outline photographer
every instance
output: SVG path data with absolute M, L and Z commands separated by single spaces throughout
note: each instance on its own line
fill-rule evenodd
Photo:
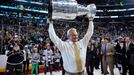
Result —
M 13 40 L 8 46 L 7 59 L 6 71 L 6 75 L 10 75 L 13 74 L 13 71 L 15 67 L 15 71 L 17 75 L 22 75 L 22 64 L 24 59 L 23 52 L 24 51 L 21 51 L 22 46 L 17 42 L 19 41 L 15 41 Z

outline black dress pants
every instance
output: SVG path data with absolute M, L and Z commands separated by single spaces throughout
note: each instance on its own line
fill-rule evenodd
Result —
M 11 65 L 7 63 L 6 68 L 6 75 L 12 75 L 13 73 L 14 67 L 15 69 L 16 75 L 22 75 L 22 64 L 15 65 Z

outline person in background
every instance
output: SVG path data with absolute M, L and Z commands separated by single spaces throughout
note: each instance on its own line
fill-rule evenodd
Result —
M 45 48 L 45 50 L 43 50 L 43 54 L 44 64 L 45 69 L 44 67 L 44 75 L 46 75 L 49 67 L 50 69 L 50 75 L 54 75 L 52 73 L 53 69 L 54 59 L 54 54 L 51 48 L 50 47 L 50 42 L 49 44 L 48 42 L 44 44 Z
M 93 73 L 95 65 L 95 61 L 96 53 L 95 41 L 93 40 L 91 40 L 91 44 L 90 42 L 87 48 L 86 62 L 86 70 L 88 75 L 95 75 Z
M 6 71 L 6 75 L 12 75 L 13 73 L 14 67 L 15 69 L 15 71 L 17 75 L 22 75 L 22 65 L 24 58 L 24 54 L 22 50 L 21 51 L 19 43 L 16 39 L 16 41 L 13 40 L 12 42 L 8 47 L 8 52 L 6 52 L 7 56 L 7 60 Z
M 101 58 L 100 56 L 101 66 L 101 74 L 104 74 L 103 65 L 103 60 L 102 62 L 103 55 L 101 53 L 102 52 L 101 48 L 104 43 L 105 43 L 104 39 L 101 39 L 100 47 L 100 54 Z M 107 74 L 109 74 L 108 70 L 107 69 Z
M 126 65 L 127 65 L 126 51 L 126 45 L 124 40 L 122 36 L 120 36 L 119 35 L 118 40 L 116 47 L 115 45 L 116 53 L 117 67 L 118 67 L 120 74 L 126 75 L 127 69 Z
M 59 48 L 56 48 L 54 54 L 54 59 L 55 61 L 54 66 L 57 71 L 61 70 L 60 69 L 60 63 L 61 55 L 58 49 Z
M 23 67 L 23 72 L 24 74 L 26 69 L 26 74 L 29 72 L 29 66 L 30 62 L 29 61 L 31 57 L 31 54 L 29 48 L 28 50 L 28 45 L 25 45 L 23 52 L 24 52 L 24 56 Z M 26 68 L 26 67 L 27 67 L 28 68 Z
M 40 60 L 40 56 L 38 48 L 34 48 L 33 51 L 32 55 L 30 56 L 32 56 L 31 61 L 32 65 L 32 69 L 31 74 L 33 75 L 35 69 L 35 74 L 38 75 L 38 71 L 39 73 L 38 69 Z
M 99 67 L 101 59 L 101 42 L 97 42 L 96 49 L 97 47 L 96 52 L 96 60 L 95 69 L 101 69 Z
M 134 75 L 134 41 L 133 39 L 129 45 L 129 50 L 127 52 L 128 64 L 129 75 Z
M 113 71 L 114 67 L 114 57 L 115 51 L 113 46 L 110 42 L 110 39 L 108 38 L 104 38 L 104 44 L 102 44 L 101 51 L 102 57 L 102 61 L 103 67 L 104 75 L 107 75 L 107 66 L 109 66 L 110 71 L 111 75 L 114 75 L 114 69 Z

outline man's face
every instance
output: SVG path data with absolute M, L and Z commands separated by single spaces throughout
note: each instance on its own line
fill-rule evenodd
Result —
M 104 42 L 105 44 L 109 42 L 108 41 L 107 39 L 104 39 Z
M 128 42 L 130 41 L 128 37 L 125 39 L 126 43 L 130 43 Z
M 133 45 L 134 44 L 134 40 L 132 40 Z
M 38 54 L 38 49 L 37 48 L 34 49 L 36 54 L 37 52 Z
M 77 42 L 78 40 L 78 33 L 75 31 L 71 31 L 69 37 L 69 39 L 73 42 Z
M 50 44 L 48 42 L 45 46 L 45 48 L 50 49 Z
M 117 40 L 121 43 L 123 40 L 124 39 L 120 38 Z
M 24 50 L 28 50 L 28 47 L 24 47 Z

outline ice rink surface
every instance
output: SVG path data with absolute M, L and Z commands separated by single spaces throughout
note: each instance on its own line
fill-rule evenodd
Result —
M 98 70 L 94 69 L 94 75 L 102 75 L 104 74 L 101 74 L 101 70 L 99 68 Z M 114 68 L 114 75 L 120 75 L 119 72 L 120 71 L 116 68 Z M 58 72 L 53 72 L 53 75 L 62 75 L 62 72 L 60 71 L 56 71 Z M 44 75 L 44 73 L 40 73 L 39 75 Z M 50 75 L 50 72 L 48 72 L 47 75 Z M 107 75 L 111 75 L 112 74 L 107 74 Z M 110 73 L 109 69 L 108 68 L 109 73 Z

